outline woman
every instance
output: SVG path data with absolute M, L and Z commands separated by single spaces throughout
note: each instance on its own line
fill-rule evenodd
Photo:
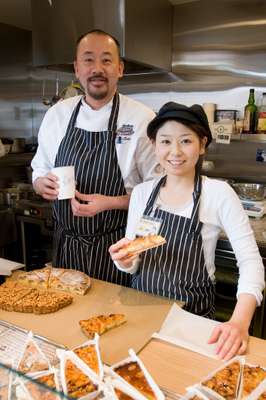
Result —
M 238 285 L 237 301 L 233 314 L 228 322 L 218 325 L 211 334 L 209 343 L 217 343 L 216 351 L 219 357 L 227 360 L 238 353 L 243 353 L 247 347 L 248 331 L 256 306 L 261 303 L 264 284 L 264 267 L 246 214 L 236 194 L 227 183 L 200 175 L 200 168 L 205 149 L 210 143 L 212 139 L 206 115 L 202 107 L 196 104 L 190 107 L 171 102 L 163 106 L 156 117 L 148 124 L 148 135 L 154 146 L 156 156 L 165 172 L 164 178 L 143 183 L 135 187 L 131 196 L 126 237 L 110 247 L 109 251 L 118 268 L 133 275 L 132 286 L 140 290 L 184 301 L 186 310 L 207 317 L 213 317 L 214 311 L 215 277 L 215 247 L 222 228 L 228 236 L 236 256 L 240 274 Z M 165 245 L 146 251 L 139 256 L 128 257 L 123 247 L 143 231 L 144 226 L 146 232 L 156 232 L 166 239 Z

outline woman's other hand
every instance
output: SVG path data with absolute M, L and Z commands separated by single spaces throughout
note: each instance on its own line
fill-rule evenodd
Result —
M 208 340 L 208 344 L 216 343 L 216 353 L 220 359 L 228 360 L 237 355 L 243 354 L 247 348 L 249 334 L 248 333 L 248 329 L 243 327 L 241 323 L 230 320 L 226 322 L 221 324 L 220 324 L 213 329 L 210 339 Z

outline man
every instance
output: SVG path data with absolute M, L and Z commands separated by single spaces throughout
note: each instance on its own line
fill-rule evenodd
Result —
M 146 134 L 146 126 L 154 116 L 153 111 L 133 100 L 117 93 L 117 84 L 123 73 L 123 63 L 120 57 L 119 43 L 111 35 L 99 30 L 94 30 L 82 36 L 77 43 L 75 66 L 75 73 L 85 91 L 85 97 L 77 96 L 58 103 L 47 111 L 39 131 L 39 146 L 32 163 L 34 189 L 45 199 L 54 200 L 53 206 L 55 224 L 53 266 L 79 269 L 96 278 L 126 285 L 130 283 L 126 274 L 117 270 L 108 254 L 108 247 L 124 236 L 130 192 L 135 185 L 152 177 L 156 164 L 151 147 Z M 50 171 L 53 167 L 75 165 L 76 199 L 58 201 L 58 188 L 57 179 Z

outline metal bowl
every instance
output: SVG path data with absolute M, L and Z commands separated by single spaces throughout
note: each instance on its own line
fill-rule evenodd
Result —
M 256 201 L 260 201 L 264 200 L 266 193 L 266 186 L 262 184 L 248 183 L 234 183 L 232 185 L 234 189 L 241 199 L 246 200 Z

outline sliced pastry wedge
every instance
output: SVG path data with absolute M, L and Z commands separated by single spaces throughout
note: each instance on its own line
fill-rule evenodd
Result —
M 101 335 L 108 331 L 125 323 L 126 322 L 126 318 L 124 314 L 111 314 L 107 315 L 100 315 L 92 317 L 86 320 L 80 320 L 79 323 L 81 328 L 84 333 L 88 338 L 92 339 L 96 333 L 99 335 Z

